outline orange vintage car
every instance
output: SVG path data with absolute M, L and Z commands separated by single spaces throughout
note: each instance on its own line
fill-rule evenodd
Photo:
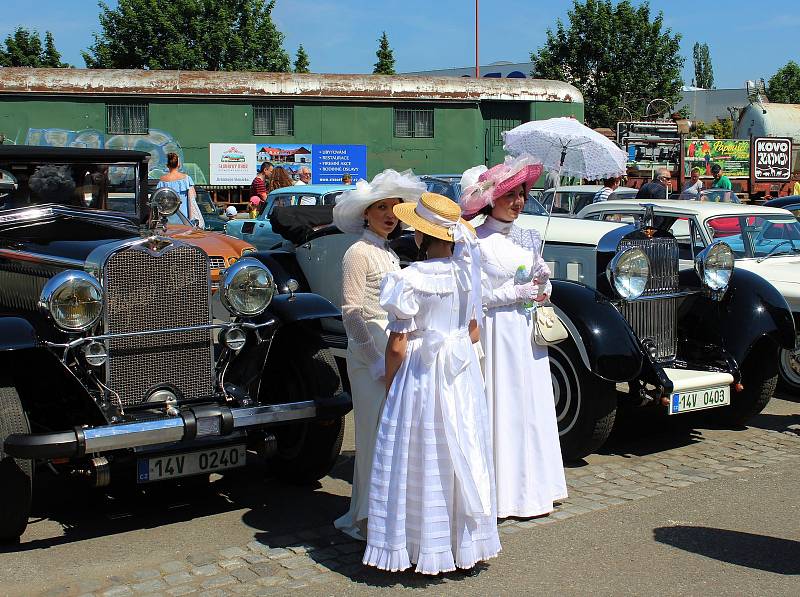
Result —
M 192 225 L 190 221 L 179 211 L 168 218 L 168 223 L 166 229 L 166 236 L 180 240 L 199 247 L 209 255 L 211 272 L 212 292 L 216 292 L 219 286 L 220 270 L 227 268 L 246 254 L 258 252 L 256 248 L 243 240 L 220 233 L 204 230 Z

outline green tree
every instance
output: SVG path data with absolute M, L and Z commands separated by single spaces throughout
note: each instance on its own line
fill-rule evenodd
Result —
M 12 34 L 7 36 L 4 42 L 5 49 L 0 49 L 0 66 L 21 67 L 42 67 L 65 68 L 70 66 L 61 61 L 61 56 L 56 48 L 53 36 L 49 31 L 45 33 L 45 43 L 43 48 L 42 41 L 38 32 L 19 27 Z
M 94 44 L 82 54 L 88 68 L 129 68 L 158 69 L 254 71 L 289 72 L 290 58 L 283 48 L 283 34 L 276 28 L 271 16 L 276 0 L 119 0 L 116 7 L 112 9 L 104 2 L 99 2 L 101 33 L 94 35 Z
M 594 127 L 614 127 L 622 105 L 636 118 L 644 116 L 647 104 L 658 97 L 673 107 L 680 98 L 682 82 L 681 71 L 684 61 L 679 52 L 680 35 L 663 26 L 663 13 L 659 12 L 653 19 L 647 1 L 635 8 L 629 0 L 623 0 L 616 5 L 610 0 L 573 0 L 573 7 L 568 13 L 569 24 L 565 25 L 559 18 L 555 30 L 548 29 L 545 45 L 531 55 L 533 77 L 561 80 L 576 86 L 584 95 L 586 122 Z M 634 89 L 637 97 L 628 97 Z
M 308 55 L 301 44 L 298 48 L 295 59 L 294 64 L 294 73 L 310 73 L 310 61 Z
M 795 104 L 800 103 L 800 65 L 793 61 L 790 61 L 778 70 L 769 80 L 767 86 L 767 96 L 771 102 L 782 103 L 790 103 Z
M 695 75 L 693 85 L 703 89 L 714 89 L 714 79 L 713 68 L 710 57 L 710 52 L 707 44 L 696 42 L 693 47 L 693 58 Z
M 707 135 L 711 135 L 716 139 L 732 139 L 734 125 L 732 119 L 726 118 L 724 119 L 716 119 L 709 123 L 702 121 L 697 121 L 695 130 L 693 135 L 699 138 L 705 137 Z
M 378 60 L 374 67 L 373 74 L 395 75 L 395 59 L 385 30 L 379 40 L 379 47 L 376 53 Z

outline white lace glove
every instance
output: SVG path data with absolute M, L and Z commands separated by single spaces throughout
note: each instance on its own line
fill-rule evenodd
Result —
M 518 302 L 528 302 L 536 299 L 540 292 L 540 286 L 536 281 L 532 281 L 525 284 L 514 285 L 514 289 Z
M 385 377 L 385 358 L 382 357 L 372 362 L 369 367 L 369 371 L 374 380 L 379 381 Z

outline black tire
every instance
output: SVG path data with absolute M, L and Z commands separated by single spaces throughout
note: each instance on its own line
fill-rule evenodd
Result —
M 16 459 L 7 456 L 2 448 L 5 440 L 9 435 L 17 433 L 30 433 L 29 422 L 17 392 L 14 387 L 0 380 L 0 509 L 3 513 L 0 517 L 0 542 L 12 542 L 18 540 L 26 529 L 31 507 L 32 493 L 33 461 L 25 459 Z
M 779 380 L 780 388 L 790 394 L 800 394 L 800 351 L 789 350 L 781 348 L 779 352 Z
M 340 452 L 344 433 L 344 416 L 331 419 L 319 419 L 305 423 L 282 426 L 275 429 L 278 442 L 278 453 L 267 462 L 269 472 L 292 483 L 303 484 L 313 483 L 328 474 L 335 464 Z M 342 383 L 334 357 L 328 349 L 315 346 L 315 339 L 303 333 L 304 342 L 295 339 L 285 353 L 293 358 L 280 359 L 280 387 L 283 401 L 295 401 L 306 400 L 310 397 L 321 398 L 341 393 Z M 273 381 L 268 378 L 267 383 Z
M 764 342 L 754 347 L 742 365 L 741 370 L 742 377 L 741 382 L 744 388 L 741 392 L 731 391 L 731 405 L 720 409 L 726 422 L 736 426 L 744 426 L 748 420 L 762 411 L 772 398 L 778 382 L 778 349 L 770 342 Z
M 562 454 L 564 461 L 578 460 L 595 451 L 606 441 L 612 430 L 616 416 L 617 400 L 615 384 L 599 378 L 585 368 L 572 337 L 549 347 L 550 366 Z

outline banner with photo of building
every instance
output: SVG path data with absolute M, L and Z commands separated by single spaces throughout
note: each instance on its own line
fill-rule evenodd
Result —
M 256 173 L 256 153 L 254 144 L 212 143 L 209 146 L 210 164 L 209 171 L 210 185 L 243 186 L 249 186 Z
M 688 139 L 684 141 L 683 154 L 686 176 L 688 176 L 692 168 L 699 167 L 701 177 L 712 177 L 711 168 L 715 163 L 721 166 L 723 175 L 730 177 L 749 177 L 750 171 L 750 140 L 722 139 Z

